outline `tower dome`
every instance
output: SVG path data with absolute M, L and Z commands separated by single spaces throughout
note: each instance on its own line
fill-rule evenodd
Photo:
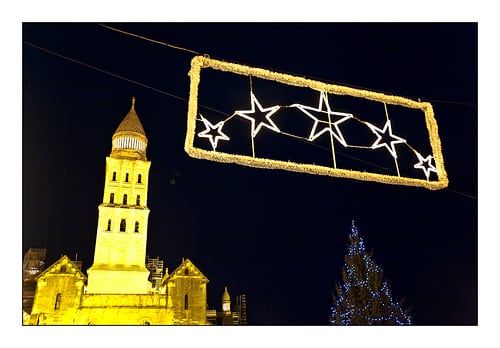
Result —
M 135 96 L 132 99 L 132 106 L 128 113 L 121 122 L 117 128 L 112 138 L 112 148 L 111 157 L 131 157 L 146 160 L 146 149 L 148 140 L 145 134 L 143 127 L 135 110 Z

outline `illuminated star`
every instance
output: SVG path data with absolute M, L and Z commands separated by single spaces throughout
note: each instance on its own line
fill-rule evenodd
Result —
M 276 125 L 271 119 L 271 117 L 280 107 L 278 105 L 266 108 L 263 108 L 253 93 L 251 91 L 251 110 L 235 111 L 235 114 L 251 121 L 251 135 L 253 139 L 256 136 L 262 127 L 266 127 L 271 130 L 280 133 L 280 129 Z M 254 107 L 257 106 L 258 110 Z M 254 116 L 250 116 L 251 113 Z
M 431 171 L 437 173 L 437 169 L 436 168 L 431 162 L 433 158 L 430 154 L 425 159 L 420 153 L 416 152 L 419 161 L 418 163 L 414 165 L 414 168 L 423 170 L 428 181 L 430 174 Z
M 213 125 L 206 119 L 200 114 L 202 120 L 205 126 L 205 130 L 199 133 L 198 132 L 198 136 L 204 138 L 208 138 L 211 144 L 214 151 L 215 151 L 219 140 L 231 140 L 228 136 L 222 132 L 222 128 L 224 124 L 224 120 L 219 122 L 215 125 Z
M 392 129 L 390 120 L 387 121 L 383 129 L 381 129 L 367 122 L 366 123 L 368 126 L 377 137 L 375 141 L 371 146 L 372 149 L 380 148 L 385 146 L 392 156 L 396 159 L 397 155 L 395 147 L 395 144 L 402 143 L 406 143 L 406 140 L 397 136 L 392 133 Z
M 338 126 L 341 123 L 354 116 L 350 113 L 336 112 L 332 111 L 328 102 L 327 93 L 321 91 L 318 108 L 296 104 L 290 106 L 298 108 L 309 117 L 314 120 L 314 122 L 309 137 L 309 141 L 313 141 L 326 132 L 330 132 L 344 147 L 348 146 Z M 322 120 L 312 114 L 321 114 L 323 120 L 327 114 L 327 119 L 331 120 L 331 116 L 336 116 L 340 117 L 336 122 L 326 122 L 329 125 L 320 125 L 320 123 L 326 123 Z

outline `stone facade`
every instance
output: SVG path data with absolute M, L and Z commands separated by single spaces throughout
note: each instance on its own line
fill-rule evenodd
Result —
M 149 168 L 151 163 L 146 156 L 147 139 L 141 123 L 135 111 L 135 98 L 131 108 L 116 130 L 112 138 L 112 151 L 106 159 L 106 169 L 103 200 L 99 207 L 96 241 L 93 265 L 87 270 L 88 278 L 77 264 L 66 256 L 62 257 L 35 278 L 37 284 L 31 313 L 23 318 L 24 324 L 39 325 L 207 325 L 207 300 L 206 286 L 209 281 L 188 258 L 171 274 L 165 274 L 159 286 L 148 281 L 150 272 L 146 267 L 146 247 L 149 210 L 147 203 Z
M 188 259 L 182 261 L 182 263 L 177 269 L 162 282 L 162 287 L 167 286 L 167 294 L 170 296 L 173 310 L 174 321 L 178 324 L 194 325 L 207 324 L 206 315 L 207 306 L 206 299 L 207 295 L 206 291 L 206 287 L 208 280 L 198 268 Z

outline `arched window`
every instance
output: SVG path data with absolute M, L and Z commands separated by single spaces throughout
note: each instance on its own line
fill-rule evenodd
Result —
M 188 294 L 185 294 L 184 301 L 184 309 L 187 310 L 188 310 Z
M 116 181 L 116 172 L 113 172 L 112 177 L 112 181 Z
M 137 180 L 138 183 L 142 183 L 142 175 L 140 174 L 138 174 L 138 182 Z
M 110 195 L 110 199 L 109 203 L 112 204 L 114 204 L 114 193 L 111 193 Z
M 134 232 L 138 233 L 139 231 L 139 222 L 137 221 L 136 220 L 135 225 Z
M 139 206 L 140 206 L 140 195 L 137 195 L 136 200 L 136 205 Z
M 111 219 L 108 219 L 107 226 L 106 232 L 107 231 L 111 231 Z
M 127 203 L 127 194 L 124 194 L 123 197 L 123 205 L 126 205 Z
M 186 276 L 189 275 L 189 270 L 187 267 L 184 272 Z
M 66 265 L 62 265 L 60 268 L 60 273 L 66 273 L 67 268 Z
M 129 173 L 126 173 L 125 180 L 125 182 L 128 182 L 129 180 Z
M 57 310 L 61 309 L 60 308 L 61 300 L 61 295 L 62 297 L 61 293 L 57 293 L 55 301 L 54 309 Z
M 125 232 L 126 230 L 126 223 L 125 219 L 122 219 L 120 223 L 120 232 Z

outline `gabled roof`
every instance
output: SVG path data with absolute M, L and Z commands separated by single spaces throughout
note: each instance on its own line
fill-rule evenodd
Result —
M 48 275 L 74 274 L 78 279 L 86 280 L 87 278 L 83 272 L 79 268 L 68 256 L 62 255 L 58 260 L 48 267 L 34 279 L 37 280 Z M 61 266 L 66 266 L 66 269 L 61 273 Z
M 173 278 L 179 276 L 195 276 L 200 277 L 203 279 L 207 282 L 209 281 L 207 277 L 197 268 L 191 260 L 182 258 L 184 259 L 183 260 L 181 264 L 168 276 L 168 279 Z M 188 271 L 187 275 L 186 273 L 186 268 Z
M 130 110 L 121 122 L 115 132 L 115 134 L 121 132 L 133 132 L 138 133 L 144 136 L 146 136 L 145 132 L 137 114 L 134 107 L 135 105 L 135 96 L 132 100 L 132 105 Z

